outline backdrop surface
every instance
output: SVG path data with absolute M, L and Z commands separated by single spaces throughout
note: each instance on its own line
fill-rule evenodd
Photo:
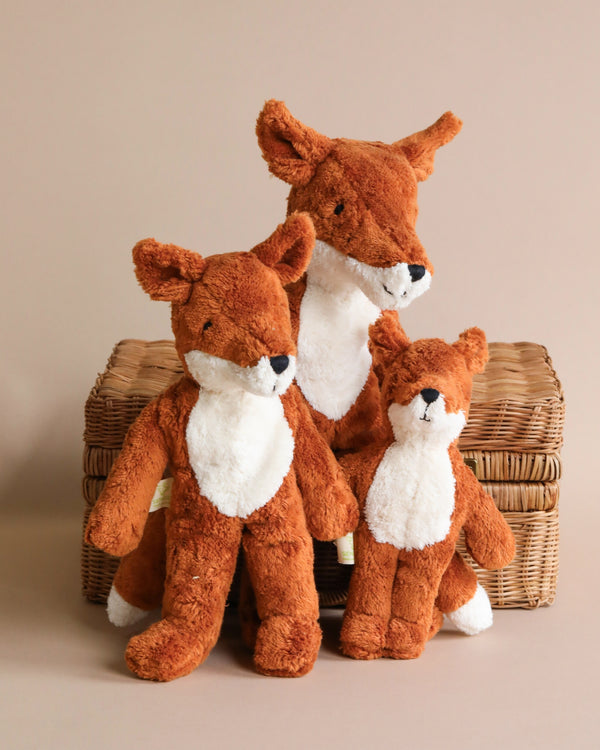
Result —
M 268 175 L 254 136 L 255 119 L 266 98 L 284 99 L 294 115 L 326 135 L 392 141 L 425 127 L 450 108 L 465 121 L 461 134 L 438 153 L 435 174 L 419 187 L 421 211 L 417 229 L 436 270 L 431 290 L 401 316 L 409 335 L 454 337 L 467 326 L 480 325 L 492 340 L 532 340 L 548 346 L 568 397 L 561 510 L 568 549 L 583 551 L 581 560 L 564 558 L 564 580 L 583 587 L 576 573 L 600 516 L 598 483 L 594 481 L 600 412 L 595 391 L 600 357 L 596 335 L 599 317 L 598 143 L 600 100 L 598 94 L 600 5 L 590 0 L 527 0 L 432 2 L 306 0 L 302 3 L 172 0 L 83 2 L 25 0 L 4 5 L 0 18 L 2 279 L 0 480 L 1 514 L 76 515 L 81 511 L 79 489 L 84 400 L 115 342 L 128 336 L 150 339 L 170 337 L 168 306 L 147 299 L 135 282 L 129 250 L 138 239 L 150 236 L 208 253 L 247 249 L 266 237 L 284 217 L 287 186 Z

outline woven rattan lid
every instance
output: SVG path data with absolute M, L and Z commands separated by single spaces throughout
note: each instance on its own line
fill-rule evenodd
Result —
M 511 451 L 545 453 L 556 453 L 561 448 L 565 409 L 564 398 L 561 385 L 554 370 L 546 348 L 538 344 L 527 342 L 512 343 L 489 343 L 490 358 L 484 373 L 475 378 L 468 422 L 459 439 L 460 450 Z
M 147 403 L 176 381 L 182 375 L 182 367 L 172 341 L 164 340 L 149 342 L 140 340 L 128 339 L 120 342 L 115 346 L 104 372 L 99 375 L 86 403 L 84 441 L 89 445 L 110 449 L 120 449 L 129 427 Z

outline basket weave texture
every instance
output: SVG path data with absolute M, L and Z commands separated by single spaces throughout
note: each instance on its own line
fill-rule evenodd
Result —
M 562 445 L 565 408 L 563 393 L 546 348 L 538 344 L 527 342 L 512 343 L 489 343 L 490 358 L 484 373 L 474 377 L 471 405 L 468 422 L 459 438 L 459 448 L 463 450 L 510 451 L 542 453 L 557 453 Z
M 501 571 L 481 571 L 467 555 L 462 542 L 459 547 L 475 570 L 495 607 L 537 607 L 554 601 L 558 568 L 558 502 L 561 467 L 559 453 L 562 441 L 565 408 L 563 392 L 546 349 L 538 343 L 490 343 L 490 359 L 484 373 L 475 378 L 469 419 L 459 441 L 459 449 L 503 513 L 517 539 L 517 555 L 511 565 Z M 85 411 L 83 496 L 85 500 L 84 524 L 100 493 L 129 427 L 147 403 L 180 377 L 183 371 L 172 341 L 163 340 L 151 342 L 127 339 L 115 346 L 104 372 L 99 375 L 86 403 Z M 334 544 L 315 542 L 315 577 L 322 607 L 344 604 L 352 566 L 338 564 Z M 83 594 L 91 600 L 105 603 L 118 560 L 82 542 L 82 574 Z

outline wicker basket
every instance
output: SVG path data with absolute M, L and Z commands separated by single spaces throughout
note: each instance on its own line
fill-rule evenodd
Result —
M 532 608 L 551 603 L 555 596 L 558 567 L 558 482 L 561 470 L 559 451 L 561 446 L 565 407 L 562 390 L 545 347 L 523 342 L 512 344 L 490 343 L 490 360 L 484 373 L 475 379 L 469 419 L 458 444 L 462 454 L 504 514 L 517 539 L 517 555 L 511 565 L 501 571 L 482 571 L 469 559 L 495 607 L 517 607 Z M 181 376 L 181 365 L 171 341 L 124 340 L 115 347 L 104 373 L 99 376 L 86 403 L 83 494 L 85 501 L 84 524 L 98 497 L 130 425 L 148 402 Z M 352 566 L 338 564 L 335 546 L 330 543 L 315 542 L 315 577 L 322 607 L 345 603 Z M 119 560 L 82 543 L 82 582 L 84 595 L 92 601 L 105 602 Z

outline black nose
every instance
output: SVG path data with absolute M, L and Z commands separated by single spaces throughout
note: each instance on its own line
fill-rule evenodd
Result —
M 412 264 L 408 266 L 408 268 L 412 282 L 416 282 L 424 276 L 426 271 L 425 266 Z
M 421 395 L 423 399 L 428 405 L 436 400 L 440 394 L 438 390 L 428 388 L 421 390 Z
M 270 357 L 270 363 L 272 368 L 276 374 L 280 374 L 286 370 L 289 364 L 289 357 L 285 355 Z

